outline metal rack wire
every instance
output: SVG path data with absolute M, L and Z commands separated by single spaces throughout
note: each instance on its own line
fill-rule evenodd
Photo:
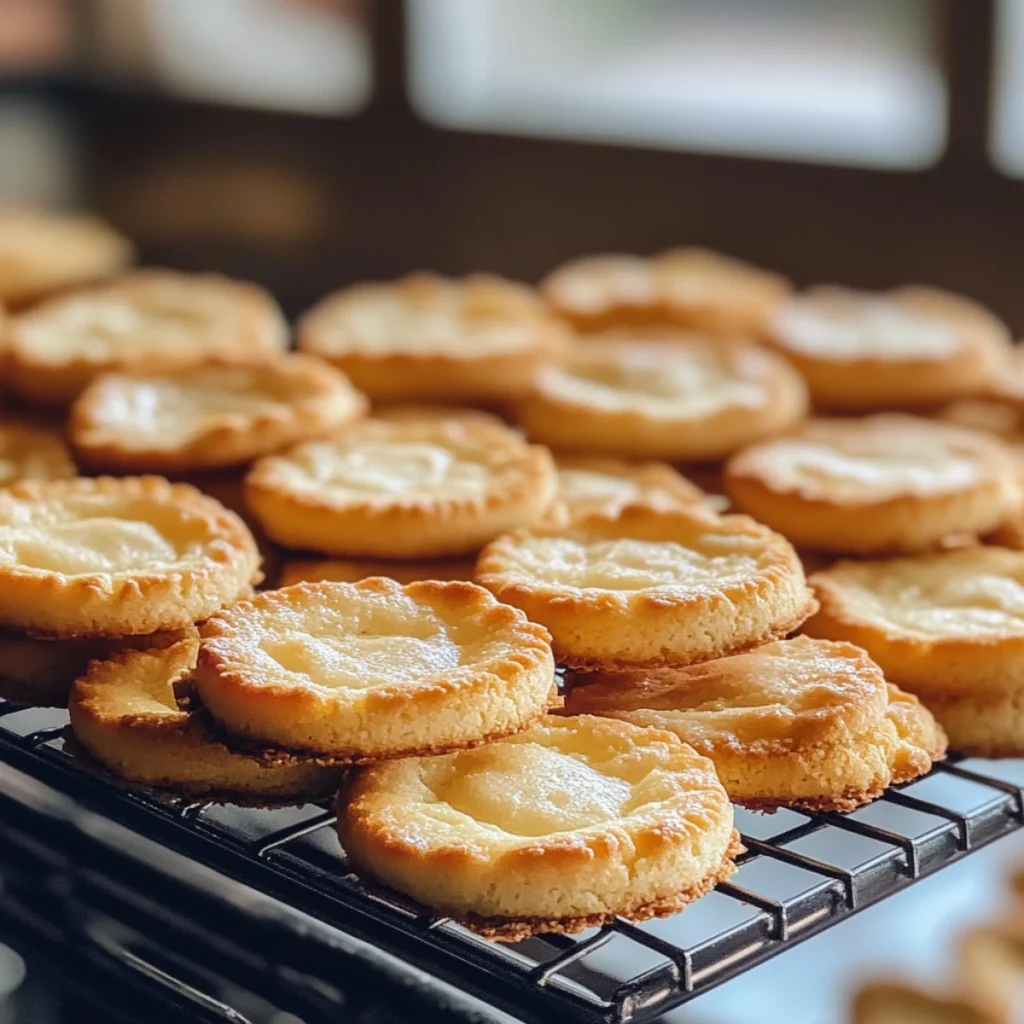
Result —
M 526 1021 L 639 1022 L 649 1020 L 798 943 L 1024 824 L 1024 795 L 1020 787 L 969 763 L 942 763 L 925 779 L 888 792 L 877 802 L 850 815 L 784 811 L 772 816 L 737 813 L 746 848 L 738 875 L 679 916 L 638 925 L 624 920 L 575 936 L 539 937 L 512 945 L 493 944 L 391 892 L 361 880 L 349 868 L 335 836 L 333 812 L 321 805 L 267 811 L 214 805 L 143 793 L 87 770 L 64 747 L 65 712 L 0 703 L 0 758 L 134 830 L 323 922 L 397 956 Z

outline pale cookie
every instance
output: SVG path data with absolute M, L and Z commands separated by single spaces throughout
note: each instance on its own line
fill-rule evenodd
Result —
M 133 259 L 132 245 L 110 226 L 97 218 L 80 214 L 67 214 L 28 208 L 4 207 L 0 209 L 0 301 L 13 306 L 23 305 L 47 294 L 102 278 L 121 270 Z
M 403 585 L 410 583 L 427 580 L 472 582 L 475 570 L 475 559 L 452 559 L 417 562 L 360 561 L 338 560 L 297 560 L 286 562 L 281 569 L 279 586 L 283 587 L 302 582 L 338 582 L 355 583 L 374 576 L 390 578 Z
M 901 981 L 873 982 L 864 986 L 856 993 L 850 1018 L 851 1024 L 1009 1024 L 1006 1019 L 988 1011 L 965 996 L 927 993 Z
M 528 445 L 508 427 L 461 418 L 397 421 L 368 421 L 350 426 L 323 440 L 306 443 L 282 454 L 257 461 L 246 480 L 246 502 L 269 538 L 287 547 L 346 557 L 410 559 L 434 558 L 471 553 L 506 530 L 536 521 L 550 506 L 558 483 L 551 455 L 541 447 Z
M 11 320 L 7 334 L 5 384 L 23 401 L 48 406 L 68 406 L 98 374 L 109 371 L 154 373 L 195 367 L 214 359 L 236 363 L 277 353 L 287 347 L 288 328 L 274 300 L 259 287 L 211 274 L 185 274 L 167 270 L 144 270 L 128 273 L 108 283 L 52 299 Z
M 197 681 L 200 700 L 230 733 L 262 743 L 350 762 L 433 752 L 471 745 L 525 728 L 548 707 L 552 695 L 554 666 L 547 632 L 513 608 L 498 604 L 483 588 L 464 582 L 419 582 L 403 587 L 390 579 L 375 578 L 356 583 L 307 583 L 259 595 L 211 618 L 203 627 Z
M 243 365 L 214 364 L 163 373 L 131 374 L 104 374 L 94 380 L 71 406 L 69 436 L 80 459 L 91 468 L 119 472 L 158 472 L 178 474 L 237 466 L 283 448 L 326 433 L 364 415 L 369 404 L 350 384 L 344 375 L 319 359 L 297 354 L 286 354 Z
M 673 325 L 720 334 L 759 335 L 773 311 L 792 289 L 785 279 L 732 258 L 699 248 L 680 248 L 647 258 L 617 254 L 582 257 L 557 268 L 542 282 L 541 293 L 556 313 L 580 330 L 593 331 L 615 326 L 644 324 Z
M 456 280 L 420 272 L 392 283 L 356 285 L 328 296 L 300 319 L 297 330 L 300 348 L 334 363 L 375 401 L 502 402 L 528 391 L 540 367 L 557 356 L 565 339 L 564 328 L 550 316 L 531 288 L 496 277 L 482 274 Z
M 0 492 L 0 619 L 7 628 L 61 637 L 118 636 L 186 627 L 248 593 L 253 580 L 258 580 L 259 557 L 253 538 L 239 518 L 212 499 L 183 484 L 173 485 L 158 477 L 24 481 Z
M 71 727 L 77 740 L 94 759 L 120 778 L 143 785 L 169 788 L 188 795 L 234 800 L 302 803 L 334 794 L 342 780 L 340 769 L 301 762 L 279 767 L 265 767 L 258 759 L 228 749 L 193 696 L 193 677 L 198 649 L 198 638 L 195 633 L 171 645 L 122 652 L 106 660 L 93 661 L 86 673 L 73 684 L 69 705 Z
M 807 380 L 814 403 L 818 407 L 840 411 L 864 411 L 923 407 L 975 394 L 988 386 L 1006 364 L 1010 351 L 1010 337 L 1005 325 L 981 306 L 965 298 L 932 288 L 906 287 L 876 295 L 833 286 L 821 286 L 792 298 L 777 310 L 768 337 L 794 364 Z
M 670 510 L 632 504 L 611 515 L 595 513 L 568 528 L 540 527 L 499 538 L 483 550 L 477 565 L 477 581 L 551 630 L 556 658 L 564 665 L 593 668 L 692 664 L 744 650 L 788 634 L 816 608 L 798 558 L 786 540 L 745 516 L 720 516 L 698 508 Z
M 859 562 L 843 561 L 810 578 L 822 607 L 803 627 L 809 635 L 852 642 L 865 649 L 881 667 L 887 679 L 920 696 L 948 734 L 952 749 L 982 756 L 1018 756 L 1024 752 L 1024 553 L 989 547 L 975 547 L 912 558 Z
M 659 341 L 638 333 L 616 332 L 575 345 L 562 364 L 541 370 L 535 389 L 519 408 L 519 417 L 530 438 L 560 450 L 677 461 L 722 459 L 744 445 L 794 426 L 807 411 L 807 393 L 801 378 L 780 357 L 759 346 L 682 333 Z
M 54 480 L 74 477 L 77 471 L 67 446 L 58 429 L 30 422 L 8 421 L 0 424 L 0 487 L 6 487 L 20 480 L 27 479 Z
M 846 812 L 879 796 L 887 786 L 924 775 L 945 752 L 945 738 L 931 716 L 914 697 L 889 684 L 863 650 L 848 644 L 799 637 L 768 644 L 751 652 L 683 668 L 571 674 L 565 708 L 567 714 L 594 714 L 670 731 L 712 761 L 732 801 L 760 811 L 787 806 Z
M 864 419 L 813 420 L 789 436 L 755 445 L 736 455 L 726 466 L 726 486 L 733 505 L 784 534 L 799 548 L 840 553 L 863 554 L 926 550 L 957 534 L 987 533 L 1021 508 L 1020 471 L 1013 453 L 997 439 L 950 425 L 898 414 L 882 414 Z
M 394 888 L 492 938 L 515 940 L 540 932 L 576 932 L 610 922 L 617 916 L 638 920 L 675 913 L 732 874 L 740 840 L 733 827 L 733 808 L 710 762 L 666 732 L 588 716 L 566 718 L 547 716 L 522 734 L 479 748 L 438 757 L 419 757 L 381 763 L 356 772 L 338 798 L 338 832 L 349 862 Z

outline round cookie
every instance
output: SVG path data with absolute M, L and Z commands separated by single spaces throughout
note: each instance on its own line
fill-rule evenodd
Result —
M 533 392 L 519 407 L 519 417 L 530 438 L 558 450 L 642 459 L 716 460 L 747 444 L 793 426 L 804 417 L 807 407 L 806 390 L 799 376 L 781 358 L 759 346 L 696 335 L 672 334 L 659 340 L 633 332 L 609 333 L 572 347 L 563 364 L 542 369 Z
M 569 675 L 566 714 L 594 714 L 669 731 L 714 762 L 720 779 L 734 802 L 760 811 L 785 806 L 846 812 L 879 796 L 888 785 L 907 781 L 925 773 L 945 753 L 945 737 L 916 698 L 890 685 L 864 651 L 850 644 L 799 637 L 771 643 L 746 653 L 685 668 L 654 669 L 643 672 L 600 672 Z
M 253 538 L 240 519 L 216 501 L 183 484 L 173 485 L 159 477 L 24 481 L 0 492 L 0 619 L 6 628 L 58 637 L 121 636 L 184 628 L 248 593 L 258 575 L 259 557 Z
M 496 424 L 462 418 L 389 421 L 371 420 L 352 425 L 323 440 L 306 443 L 282 454 L 258 460 L 246 479 L 246 502 L 267 536 L 288 548 L 356 558 L 427 559 L 471 553 L 506 530 L 536 521 L 550 505 L 558 483 L 553 462 L 546 449 L 526 444 L 514 431 Z
M 940 290 L 921 287 L 905 287 L 877 295 L 831 286 L 821 286 L 790 299 L 775 312 L 768 335 L 770 341 L 791 360 L 807 380 L 815 406 L 845 412 L 919 408 L 973 395 L 988 386 L 1006 364 L 1010 351 L 1010 336 L 1004 324 L 982 307 L 969 300 Z
M 338 833 L 348 858 L 356 867 L 491 938 L 518 939 L 540 932 L 575 932 L 609 922 L 617 916 L 638 920 L 675 913 L 732 874 L 739 847 L 731 806 L 711 763 L 671 734 L 589 716 L 570 718 L 547 716 L 523 733 L 477 749 L 440 756 L 389 761 L 356 772 L 339 797 Z
M 227 749 L 202 710 L 192 700 L 193 676 L 198 649 L 198 636 L 193 634 L 168 646 L 156 646 L 122 652 L 104 660 L 96 660 L 74 684 L 69 701 L 70 723 L 76 739 L 94 759 L 122 779 L 149 786 L 170 788 L 184 794 L 249 803 L 307 802 L 335 793 L 341 781 L 340 769 L 304 762 L 266 768 L 258 759 Z
M 52 427 L 25 421 L 12 420 L 0 423 L 0 487 L 6 487 L 22 479 L 38 479 L 45 480 L 73 478 L 77 471 L 67 446 L 59 431 Z
M 1006 1024 L 1006 1019 L 990 1013 L 974 1003 L 968 995 L 946 995 L 922 991 L 902 981 L 877 981 L 862 986 L 855 995 L 850 1020 L 851 1024 Z
M 554 666 L 547 632 L 516 610 L 499 604 L 484 589 L 466 582 L 418 582 L 404 587 L 389 579 L 373 578 L 357 583 L 307 583 L 260 594 L 213 617 L 203 625 L 196 681 L 201 701 L 230 733 L 261 743 L 349 762 L 436 752 L 475 744 L 520 730 L 545 711 L 553 695 Z
M 187 274 L 166 270 L 142 270 L 128 273 L 105 284 L 56 297 L 12 318 L 7 332 L 5 382 L 12 392 L 29 404 L 60 407 L 69 405 L 99 373 L 111 371 L 154 373 L 196 367 L 211 360 L 240 362 L 278 353 L 287 347 L 288 329 L 282 313 L 270 295 L 257 286 L 210 274 Z
M 472 582 L 475 570 L 475 559 L 458 559 L 416 562 L 358 561 L 332 559 L 328 560 L 295 560 L 284 563 L 280 573 L 279 586 L 284 587 L 303 582 L 336 582 L 355 583 L 371 577 L 385 577 L 394 580 L 403 585 L 426 580 Z
M 997 439 L 950 425 L 899 414 L 882 414 L 861 419 L 813 420 L 788 436 L 752 446 L 733 457 L 726 466 L 726 488 L 734 506 L 783 533 L 799 548 L 840 553 L 866 554 L 926 550 L 958 534 L 980 534 L 991 530 L 1019 510 L 1021 504 L 1020 473 L 1014 454 Z
M 981 756 L 1019 756 L 1024 753 L 1024 553 L 993 547 L 975 547 L 917 557 L 862 562 L 842 561 L 810 578 L 821 608 L 803 627 L 808 635 L 850 642 L 864 648 L 881 667 L 887 679 L 920 696 L 947 733 L 953 750 Z
M 285 354 L 245 365 L 211 364 L 163 373 L 105 374 L 95 379 L 72 405 L 69 424 L 70 438 L 80 459 L 91 468 L 116 472 L 158 472 L 178 474 L 232 467 L 333 430 L 363 415 L 369 405 L 338 370 L 317 359 L 299 354 Z
M 344 371 L 359 389 L 376 401 L 502 402 L 528 391 L 540 366 L 556 357 L 564 342 L 564 329 L 551 317 L 531 288 L 497 277 L 478 274 L 457 281 L 421 272 L 392 283 L 360 284 L 329 295 L 301 318 L 297 329 L 299 348 L 328 360 Z
M 568 528 L 538 527 L 499 538 L 481 552 L 476 579 L 502 600 L 524 610 L 531 620 L 544 624 L 551 632 L 558 662 L 577 668 L 596 668 L 692 664 L 735 653 L 783 636 L 797 627 L 815 608 L 798 557 L 785 539 L 745 516 L 719 516 L 699 508 L 671 510 L 631 504 L 611 515 L 595 513 Z

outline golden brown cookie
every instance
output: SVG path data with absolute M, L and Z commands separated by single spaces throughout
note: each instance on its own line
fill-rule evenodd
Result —
M 865 985 L 857 992 L 853 1005 L 851 1024 L 1007 1024 L 1004 1018 L 993 1015 L 965 996 L 935 994 L 922 991 L 904 982 L 875 982 Z
M 392 579 L 403 585 L 410 583 L 427 580 L 472 582 L 475 570 L 475 559 L 458 559 L 416 562 L 358 561 L 332 559 L 328 560 L 297 560 L 286 562 L 281 569 L 279 585 L 283 587 L 302 582 L 338 582 L 355 583 L 371 577 L 384 577 Z
M 59 430 L 52 426 L 22 420 L 8 420 L 0 423 L 0 487 L 6 487 L 22 479 L 67 479 L 75 476 L 77 471 L 67 446 Z

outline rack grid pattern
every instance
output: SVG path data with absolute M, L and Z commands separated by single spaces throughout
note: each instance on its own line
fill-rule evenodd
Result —
M 321 805 L 271 810 L 244 809 L 140 792 L 83 765 L 65 748 L 66 711 L 25 708 L 0 700 L 0 758 L 61 790 L 74 792 L 103 814 L 353 935 L 365 939 L 527 1021 L 568 1020 L 583 1024 L 641 1022 L 654 1018 L 994 840 L 1024 826 L 1024 793 L 1019 786 L 962 763 L 942 763 L 925 779 L 888 791 L 878 802 L 850 815 L 784 811 L 772 816 L 737 812 L 745 847 L 738 874 L 680 916 L 639 925 L 624 920 L 574 936 L 546 935 L 512 945 L 490 944 L 455 923 L 358 877 L 349 868 L 335 836 L 333 811 Z

